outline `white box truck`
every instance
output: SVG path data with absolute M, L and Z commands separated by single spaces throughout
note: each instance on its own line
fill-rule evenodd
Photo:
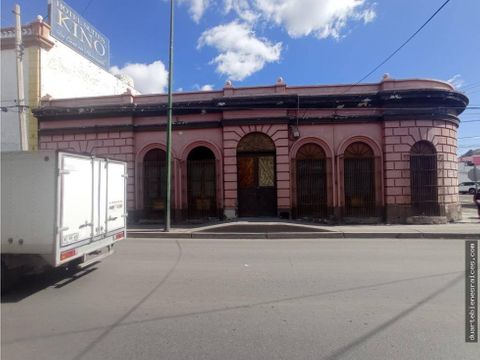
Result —
M 85 266 L 112 253 L 115 242 L 126 237 L 126 192 L 127 166 L 124 162 L 59 151 L 39 151 L 37 152 L 2 152 L 1 157 L 1 250 L 2 284 L 15 274 L 40 272 L 52 267 L 71 266 Z

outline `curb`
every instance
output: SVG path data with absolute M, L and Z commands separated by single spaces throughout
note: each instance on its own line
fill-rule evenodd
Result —
M 135 238 L 186 239 L 338 239 L 342 238 L 361 239 L 385 238 L 406 239 L 468 239 L 473 240 L 480 239 L 480 234 L 470 233 L 426 233 L 418 232 L 406 233 L 384 232 L 365 233 L 355 232 L 302 232 L 280 233 L 222 233 L 194 232 L 176 233 L 154 232 L 127 231 L 127 237 L 131 238 Z

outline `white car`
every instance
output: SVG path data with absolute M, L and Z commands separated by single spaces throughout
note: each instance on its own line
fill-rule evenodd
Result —
M 476 188 L 479 189 L 480 189 L 480 182 L 477 182 L 477 187 L 475 186 L 475 182 L 463 182 L 459 184 L 459 193 L 463 194 L 464 193 L 475 194 Z

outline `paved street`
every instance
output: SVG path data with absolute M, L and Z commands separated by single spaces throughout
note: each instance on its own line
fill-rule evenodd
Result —
M 2 300 L 2 360 L 55 359 L 230 359 L 479 359 L 480 345 L 464 343 L 464 240 L 359 239 L 277 240 L 131 239 L 118 244 L 115 254 L 94 267 L 71 277 L 58 274 L 32 278 Z

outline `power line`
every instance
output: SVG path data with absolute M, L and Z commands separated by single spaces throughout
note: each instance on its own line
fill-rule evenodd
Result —
M 345 93 L 349 91 L 353 86 L 357 85 L 374 73 L 377 70 L 387 62 L 394 56 L 405 46 L 432 20 L 450 1 L 451 0 L 446 0 L 422 25 L 405 41 L 394 51 L 384 60 L 368 73 L 358 81 L 345 91 Z
M 467 146 L 463 146 L 457 147 L 457 150 L 462 149 L 469 149 L 473 148 L 478 147 L 480 146 L 480 143 L 476 144 L 474 144 Z
M 85 7 L 82 13 L 82 15 L 84 15 L 86 11 L 87 11 L 91 4 L 92 4 L 93 0 L 90 0 L 86 6 Z
M 472 90 L 476 92 L 478 87 L 480 87 L 480 83 L 479 85 L 469 87 L 468 89 L 460 88 L 460 91 L 464 93 L 468 94 L 472 92 Z
M 480 138 L 480 136 L 470 136 L 468 137 L 459 137 L 458 140 L 465 139 L 475 139 Z
M 470 88 L 479 86 L 480 85 L 480 81 L 476 81 L 471 83 L 470 83 L 460 87 L 461 90 L 463 91 Z
M 470 96 L 471 95 L 476 94 L 480 92 L 480 88 L 479 90 L 477 90 L 470 92 L 465 93 Z

